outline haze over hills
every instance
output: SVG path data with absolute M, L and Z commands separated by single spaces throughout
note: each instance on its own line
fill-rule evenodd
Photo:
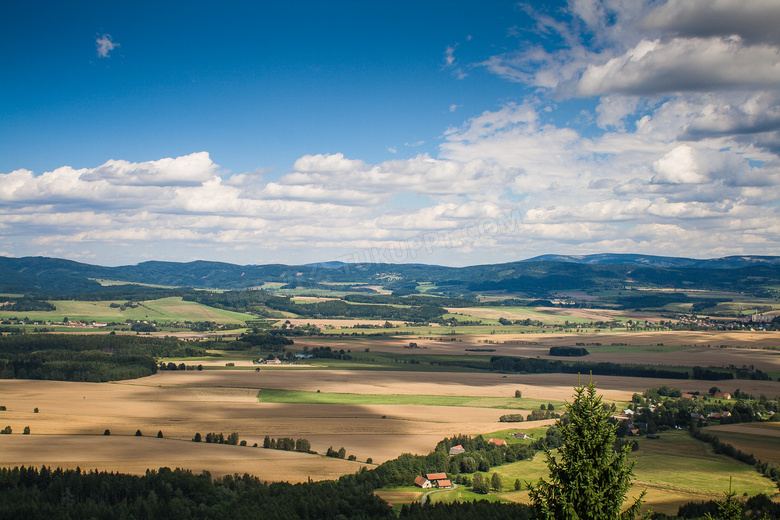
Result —
M 419 282 L 432 282 L 438 287 L 432 294 L 457 295 L 488 291 L 522 292 L 537 296 L 559 291 L 631 286 L 686 289 L 699 288 L 741 291 L 765 291 L 767 285 L 780 284 L 780 256 L 744 256 L 702 260 L 642 255 L 601 254 L 584 256 L 546 255 L 518 262 L 455 268 L 451 267 L 419 264 L 347 264 L 339 262 L 303 265 L 239 265 L 219 262 L 197 261 L 184 263 L 151 261 L 127 266 L 107 267 L 48 257 L 0 258 L 0 288 L 3 292 L 49 295 L 116 291 L 117 283 L 154 285 L 175 288 L 238 290 L 261 287 L 268 282 L 295 287 L 316 287 L 334 283 L 358 285 L 382 285 L 400 294 L 414 293 Z

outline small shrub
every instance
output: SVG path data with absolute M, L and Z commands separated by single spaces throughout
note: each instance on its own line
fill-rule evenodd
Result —
M 202 441 L 202 437 L 200 433 L 196 433 L 192 440 L 194 442 L 200 442 Z
M 103 435 L 106 436 L 110 436 L 110 434 L 111 434 L 109 429 L 105 429 Z
M 516 390 L 515 393 L 515 398 L 522 398 L 522 392 L 520 390 Z
M 141 436 L 143 435 L 140 429 L 139 429 L 135 432 L 135 436 Z
M 29 435 L 30 433 L 30 427 L 26 425 L 23 431 L 24 436 L 25 435 Z
M 39 413 L 39 409 L 37 407 L 35 408 L 34 409 L 34 413 Z
M 239 444 L 241 446 L 247 446 L 247 441 L 245 440 L 241 440 Z
M 157 438 L 163 438 L 163 434 L 161 430 L 157 432 Z
M 254 443 L 253 446 L 255 448 L 259 447 L 258 446 L 258 443 Z
M 6 406 L 0 406 L 0 411 L 5 411 L 7 410 Z
M 366 459 L 366 463 L 369 464 L 373 464 L 373 459 L 370 457 Z
M 356 460 L 356 456 L 354 455 L 349 455 L 348 458 L 349 461 L 354 461 Z
M 12 429 L 9 424 L 9 426 L 6 426 L 1 432 L 0 430 L 0 434 L 12 434 Z

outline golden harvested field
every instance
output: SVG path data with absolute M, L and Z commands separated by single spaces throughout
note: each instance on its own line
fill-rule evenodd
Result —
M 274 463 L 280 455 L 270 450 L 189 443 L 195 432 L 238 432 L 243 441 L 262 444 L 264 436 L 308 438 L 317 452 L 324 453 L 328 447 L 343 448 L 363 462 L 369 457 L 378 463 L 405 452 L 428 453 L 442 437 L 459 433 L 481 433 L 502 429 L 497 419 L 508 411 L 496 409 L 406 405 L 320 405 L 259 403 L 256 397 L 259 388 L 317 389 L 325 391 L 357 392 L 370 388 L 374 393 L 398 391 L 490 395 L 493 381 L 458 377 L 453 381 L 421 378 L 415 373 L 404 389 L 403 374 L 349 371 L 275 370 L 259 372 L 249 371 L 162 372 L 154 376 L 126 382 L 101 384 L 16 380 L 0 381 L 0 400 L 9 410 L 0 413 L 0 424 L 11 426 L 14 435 L 0 437 L 0 465 L 23 464 L 77 465 L 134 472 L 146 470 L 147 460 L 153 467 L 182 465 L 181 461 L 189 461 L 186 467 L 199 470 L 203 467 L 215 474 L 232 473 L 269 458 L 275 466 L 284 466 L 283 479 L 291 481 L 328 478 L 358 469 L 355 464 L 316 456 L 293 454 L 296 464 Z M 132 448 L 137 428 L 148 438 L 162 431 L 166 439 L 155 439 L 171 447 L 137 461 L 138 452 Z M 100 452 L 92 450 L 92 441 L 104 443 Z M 31 427 L 31 436 L 19 435 L 26 425 Z M 237 466 L 236 459 L 246 457 L 249 462 Z M 102 436 L 105 429 L 111 430 L 111 437 Z M 38 451 L 39 446 L 48 446 L 48 451 Z
M 331 370 L 318 370 L 304 367 L 295 369 L 164 372 L 141 379 L 104 384 L 17 380 L 0 380 L 0 404 L 8 408 L 0 414 L 0 428 L 11 425 L 13 436 L 0 435 L 0 466 L 25 464 L 91 468 L 140 473 L 148 467 L 183 467 L 198 471 L 205 469 L 216 475 L 248 472 L 269 480 L 300 481 L 326 479 L 358 470 L 358 463 L 318 456 L 252 448 L 253 442 L 262 445 L 264 436 L 307 438 L 318 453 L 343 447 L 361 462 L 371 457 L 376 464 L 406 452 L 427 454 L 441 438 L 459 433 L 474 434 L 495 432 L 513 426 L 526 429 L 553 421 L 511 425 L 497 421 L 501 415 L 520 411 L 486 408 L 408 405 L 332 405 L 260 403 L 256 395 L 260 388 L 364 394 L 447 395 L 485 397 L 514 395 L 515 390 L 522 390 L 524 398 L 557 401 L 570 400 L 578 376 L 561 374 L 520 375 L 514 374 Z M 599 376 L 594 378 L 605 400 L 625 401 L 636 391 L 663 384 L 674 386 L 681 381 Z M 239 447 L 189 442 L 195 433 L 221 432 L 226 435 L 235 431 L 251 447 Z M 745 392 L 777 396 L 778 382 L 735 381 Z M 706 392 L 712 383 L 704 381 L 684 381 L 684 389 Z M 25 426 L 30 426 L 32 435 L 20 435 Z M 165 439 L 155 439 L 158 429 L 163 432 Z M 145 437 L 133 437 L 138 428 Z M 102 435 L 106 428 L 112 432 L 108 437 Z
M 78 467 L 87 470 L 119 471 L 134 474 L 144 474 L 147 468 L 158 468 L 163 466 L 184 468 L 199 473 L 205 470 L 215 476 L 249 473 L 267 481 L 305 481 L 309 474 L 315 479 L 335 479 L 344 474 L 355 472 L 365 464 L 299 453 L 234 446 L 188 442 L 150 437 L 86 435 L 10 435 L 0 440 L 3 453 L 0 463 L 4 466 L 31 465 L 38 467 L 44 465 L 74 469 Z

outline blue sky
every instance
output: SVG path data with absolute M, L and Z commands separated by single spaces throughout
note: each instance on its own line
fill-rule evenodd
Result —
M 577 254 L 619 252 L 705 257 L 778 253 L 780 181 L 780 6 L 774 0 L 638 0 L 620 1 L 572 0 L 568 2 L 163 2 L 12 2 L 5 6 L 0 28 L 0 254 L 56 256 L 111 266 L 149 260 L 217 260 L 243 264 L 340 260 L 419 262 L 458 265 L 518 260 L 545 253 Z

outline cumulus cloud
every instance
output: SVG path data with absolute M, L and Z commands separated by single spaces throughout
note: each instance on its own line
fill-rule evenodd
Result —
M 749 44 L 767 42 L 780 43 L 780 34 L 777 29 L 780 22 L 780 3 L 773 0 L 746 0 L 737 2 L 732 0 L 671 0 L 661 4 L 646 15 L 640 22 L 640 26 L 645 29 L 672 33 L 684 36 L 703 38 L 714 36 L 725 36 L 738 35 Z
M 198 185 L 212 178 L 217 170 L 218 166 L 212 162 L 207 152 L 200 152 L 177 158 L 169 158 L 139 163 L 133 163 L 122 160 L 110 160 L 95 169 L 81 174 L 81 178 L 86 181 L 99 181 L 103 180 L 113 185 L 126 186 L 175 186 Z
M 63 167 L 40 173 L 22 169 L 0 175 L 0 251 L 34 253 L 45 247 L 92 254 L 99 248 L 129 248 L 151 254 L 173 247 L 197 258 L 224 251 L 224 260 L 306 262 L 336 258 L 385 261 L 410 261 L 408 256 L 373 258 L 373 251 L 403 251 L 403 246 L 451 229 L 470 229 L 471 223 L 519 211 L 523 228 L 454 246 L 439 238 L 425 263 L 475 263 L 525 258 L 542 253 L 638 252 L 706 256 L 748 253 L 774 254 L 780 241 L 780 147 L 780 4 L 773 0 L 643 0 L 617 1 L 571 0 L 563 15 L 526 4 L 519 8 L 533 19 L 536 38 L 523 40 L 524 31 L 510 31 L 518 46 L 474 63 L 461 62 L 457 44 L 445 48 L 442 68 L 460 78 L 477 66 L 517 85 L 515 100 L 475 115 L 441 132 L 438 151 L 404 156 L 401 147 L 388 147 L 393 160 L 373 162 L 334 151 L 301 155 L 284 173 L 272 176 L 262 169 L 233 176 L 219 169 L 207 152 L 141 162 L 114 159 L 90 168 Z M 107 34 L 97 40 L 99 55 L 106 57 L 118 45 Z M 577 98 L 569 115 L 558 106 Z M 448 111 L 460 113 L 460 106 L 452 104 Z
M 622 55 L 611 59 L 603 65 L 589 65 L 574 88 L 573 93 L 580 96 L 591 96 L 612 93 L 646 95 L 655 93 L 771 87 L 780 83 L 780 49 L 767 45 L 746 45 L 738 38 L 676 38 L 667 42 L 659 40 L 643 40 Z
M 112 50 L 121 45 L 117 42 L 113 42 L 110 34 L 104 34 L 96 39 L 96 43 L 97 53 L 99 57 L 104 58 L 108 58 Z

